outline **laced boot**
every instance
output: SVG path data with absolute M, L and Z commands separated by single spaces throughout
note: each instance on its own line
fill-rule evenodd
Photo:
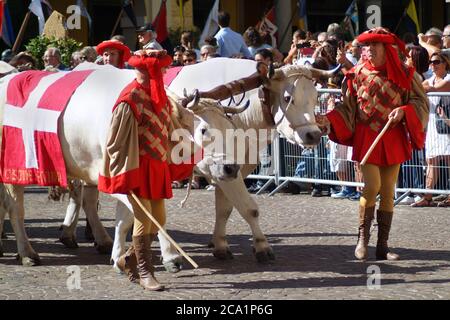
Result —
M 376 256 L 377 260 L 387 260 L 392 261 L 399 260 L 399 255 L 389 251 L 388 242 L 391 225 L 392 224 L 393 212 L 389 212 L 378 210 L 377 213 L 378 233 L 378 237 L 376 251 Z
M 148 290 L 155 291 L 160 291 L 164 290 L 164 286 L 163 286 L 155 279 L 154 274 L 154 267 L 152 263 L 151 256 L 151 243 L 155 238 L 157 234 L 149 234 L 151 235 L 133 236 L 133 243 L 135 250 L 137 261 L 137 267 L 140 279 L 139 284 L 143 287 Z
M 121 271 L 125 273 L 130 281 L 134 283 L 138 283 L 139 277 L 139 275 L 137 267 L 137 260 L 135 250 L 133 244 L 127 251 L 126 253 L 121 256 L 120 257 L 117 262 L 117 265 Z
M 375 207 L 366 208 L 362 206 L 359 206 L 359 221 L 358 236 L 358 240 L 357 245 L 355 249 L 355 257 L 359 260 L 366 260 L 368 256 L 368 247 L 370 236 L 370 230 L 372 222 L 374 215 Z

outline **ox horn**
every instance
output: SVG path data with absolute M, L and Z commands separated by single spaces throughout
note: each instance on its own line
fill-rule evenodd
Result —
M 314 68 L 308 68 L 311 72 L 312 73 L 312 77 L 316 79 L 327 79 L 332 77 L 340 70 L 342 66 L 339 64 L 336 68 L 328 71 L 318 69 Z
M 230 114 L 238 114 L 243 112 L 248 108 L 250 104 L 250 100 L 247 100 L 247 101 L 243 106 L 239 107 L 230 107 L 224 106 L 220 104 L 219 105 L 223 110 L 225 113 Z
M 191 109 L 195 108 L 198 104 L 200 99 L 200 94 L 198 89 L 195 89 L 191 94 L 191 95 L 187 97 L 189 100 L 189 102 L 186 107 L 187 109 Z

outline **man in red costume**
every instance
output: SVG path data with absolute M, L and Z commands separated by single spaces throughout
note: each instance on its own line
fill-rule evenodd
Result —
M 380 194 L 380 202 L 376 217 L 378 224 L 378 238 L 375 257 L 380 260 L 396 260 L 400 257 L 388 249 L 388 241 L 393 215 L 395 186 L 397 181 L 400 165 L 411 158 L 412 148 L 419 149 L 424 148 L 429 111 L 429 103 L 418 76 L 414 69 L 403 64 L 399 58 L 399 51 L 407 56 L 404 43 L 395 35 L 383 28 L 376 28 L 365 32 L 356 39 L 368 47 L 368 60 L 356 66 L 347 73 L 343 88 L 343 102 L 324 117 L 319 117 L 318 121 L 330 126 L 329 138 L 335 142 L 353 147 L 353 161 L 361 162 L 370 147 L 389 119 L 393 119 L 392 124 L 376 147 L 365 165 L 361 167 L 365 184 L 359 207 L 359 231 L 355 255 L 358 260 L 367 260 L 371 222 L 374 218 L 377 194 Z
M 170 65 L 173 59 L 163 51 L 156 51 L 151 55 L 132 56 L 128 61 L 129 65 L 136 69 L 136 79 L 125 88 L 113 109 L 113 116 L 106 146 L 105 156 L 103 168 L 99 178 L 99 190 L 108 193 L 116 193 L 127 194 L 134 211 L 133 245 L 118 261 L 119 266 L 129 277 L 131 281 L 135 282 L 139 281 L 140 285 L 149 290 L 161 290 L 165 288 L 154 278 L 154 268 L 151 261 L 151 244 L 157 234 L 158 230 L 129 194 L 132 190 L 161 225 L 165 225 L 165 208 L 164 199 L 172 198 L 171 177 L 168 162 L 169 153 L 168 146 L 170 118 L 170 109 L 164 87 L 161 69 Z

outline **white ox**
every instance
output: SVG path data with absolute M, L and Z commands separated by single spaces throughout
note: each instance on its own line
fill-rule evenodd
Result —
M 135 73 L 131 70 L 121 70 L 108 66 L 98 66 L 91 64 L 84 64 L 76 70 L 97 69 L 75 91 L 63 114 L 59 119 L 58 128 L 58 134 L 61 144 L 68 177 L 80 179 L 91 185 L 97 185 L 98 177 L 103 158 L 103 154 L 112 114 L 112 108 L 120 93 L 127 84 L 134 79 Z M 180 133 L 185 135 L 181 142 L 191 145 L 195 142 L 195 148 L 191 148 L 194 153 L 200 146 L 207 149 L 209 144 L 196 139 L 202 137 L 202 131 L 205 126 L 222 129 L 225 137 L 225 130 L 234 128 L 222 109 L 216 107 L 216 101 L 209 99 L 203 99 L 191 102 L 187 111 L 176 102 L 178 96 L 170 95 L 175 111 L 172 117 L 184 130 Z M 19 257 L 23 265 L 31 266 L 40 264 L 39 256 L 32 247 L 28 239 L 24 224 L 25 211 L 23 202 L 24 186 L 0 184 L 0 229 L 7 211 L 10 216 L 10 220 L 16 237 Z M 224 162 L 225 160 L 212 154 L 217 179 L 235 179 L 239 166 Z M 95 220 L 91 217 L 90 222 L 100 241 L 107 242 L 109 237 L 97 216 Z M 8 83 L 15 75 L 0 79 L 0 103 L 5 105 L 6 97 L 5 93 Z M 96 206 L 96 201 L 88 199 L 88 205 Z M 113 196 L 128 203 L 125 198 L 118 195 Z
M 237 179 L 226 181 L 216 181 L 215 198 L 216 219 L 212 239 L 210 245 L 213 249 L 214 256 L 220 259 L 231 259 L 232 255 L 226 237 L 226 225 L 234 206 L 249 225 L 252 231 L 254 252 L 258 262 L 264 262 L 274 259 L 274 254 L 259 226 L 259 209 L 252 196 L 248 193 L 243 179 L 253 172 L 258 165 L 253 162 L 249 161 L 252 157 L 250 153 L 255 152 L 254 145 L 269 145 L 274 137 L 270 135 L 259 135 L 258 130 L 270 131 L 275 128 L 291 143 L 307 146 L 317 145 L 320 141 L 321 133 L 315 122 L 314 109 L 317 102 L 317 93 L 312 78 L 328 78 L 338 69 L 328 72 L 297 66 L 286 66 L 274 71 L 274 75 L 266 82 L 265 87 L 270 90 L 270 103 L 269 108 L 275 124 L 268 122 L 257 89 L 247 92 L 247 96 L 250 101 L 250 107 L 242 113 L 233 115 L 232 120 L 236 128 L 246 132 L 253 130 L 257 130 L 256 136 L 250 136 L 239 146 L 245 150 L 246 157 L 244 163 L 238 162 L 241 166 L 240 174 Z M 198 88 L 205 92 L 219 85 L 246 77 L 252 74 L 257 63 L 247 60 L 223 59 L 218 58 L 206 63 L 185 67 L 184 72 L 177 77 L 169 88 L 180 95 L 185 89 L 190 90 Z M 167 270 L 174 272 L 178 271 L 181 266 L 182 259 L 176 250 L 163 236 L 159 236 L 163 262 Z M 122 240 L 115 239 L 115 247 L 120 242 L 124 243 L 126 232 L 131 226 L 131 218 L 125 210 L 118 213 L 117 219 L 124 221 L 122 231 L 116 232 L 116 237 L 121 236 Z M 204 160 L 197 164 L 197 168 L 200 173 L 208 172 L 208 162 Z M 113 254 L 112 260 L 119 258 Z
M 311 80 L 312 76 L 330 76 L 316 71 L 296 66 L 289 66 L 276 70 L 274 76 L 265 84 L 271 93 L 270 113 L 278 124 L 277 129 L 291 142 L 304 145 L 314 145 L 318 143 L 321 134 L 314 120 L 314 107 L 317 100 L 317 93 Z M 257 164 L 245 162 L 241 168 L 242 175 L 238 175 L 238 179 L 226 181 L 215 180 L 217 187 L 215 192 L 216 216 L 215 227 L 212 238 L 213 254 L 220 259 L 226 259 L 232 257 L 226 238 L 226 222 L 235 206 L 252 230 L 255 253 L 258 261 L 266 261 L 274 258 L 272 250 L 260 228 L 258 220 L 259 212 L 258 206 L 246 189 L 242 179 L 254 170 Z M 169 88 L 179 94 L 185 89 L 200 88 L 203 92 L 219 85 L 248 76 L 254 73 L 256 65 L 254 61 L 217 58 L 197 65 L 186 67 L 172 83 Z M 250 107 L 244 112 L 231 118 L 235 127 L 245 131 L 249 129 L 268 130 L 274 129 L 273 124 L 268 122 L 263 113 L 257 90 L 252 90 L 246 94 L 250 101 Z M 133 217 L 122 203 L 118 203 L 116 214 L 116 229 L 112 257 L 112 261 L 117 261 L 118 257 L 124 252 L 126 235 L 132 225 Z M 177 271 L 180 266 L 181 259 L 176 251 L 164 237 L 159 237 L 160 241 L 164 265 L 171 271 Z M 271 143 L 271 137 L 266 135 L 266 141 L 262 141 L 257 133 L 256 140 L 247 139 L 242 146 L 248 155 L 251 145 Z M 197 171 L 213 181 L 207 161 L 202 161 L 197 166 Z M 69 216 L 68 220 L 75 220 Z

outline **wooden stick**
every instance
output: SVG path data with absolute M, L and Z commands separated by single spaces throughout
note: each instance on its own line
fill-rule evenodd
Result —
M 375 140 L 367 152 L 360 164 L 362 165 L 366 165 L 365 164 L 373 151 L 381 139 L 392 123 L 393 122 L 393 118 L 391 118 L 386 124 L 382 131 L 380 132 Z
M 20 30 L 12 49 L 13 53 L 16 54 L 18 49 L 20 46 L 22 42 L 24 34 L 26 30 L 31 15 L 31 11 L 28 11 L 21 26 Z
M 122 8 L 117 19 L 111 34 L 110 38 L 112 38 L 114 36 L 117 29 L 120 23 L 122 16 L 124 12 L 124 9 Z
M 181 248 L 167 233 L 164 229 L 153 216 L 145 207 L 133 191 L 129 192 L 133 198 L 139 206 L 151 220 L 158 228 L 161 233 L 170 241 L 172 245 L 174 245 L 177 250 L 189 261 L 194 268 L 198 268 L 198 264 L 195 263 Z

